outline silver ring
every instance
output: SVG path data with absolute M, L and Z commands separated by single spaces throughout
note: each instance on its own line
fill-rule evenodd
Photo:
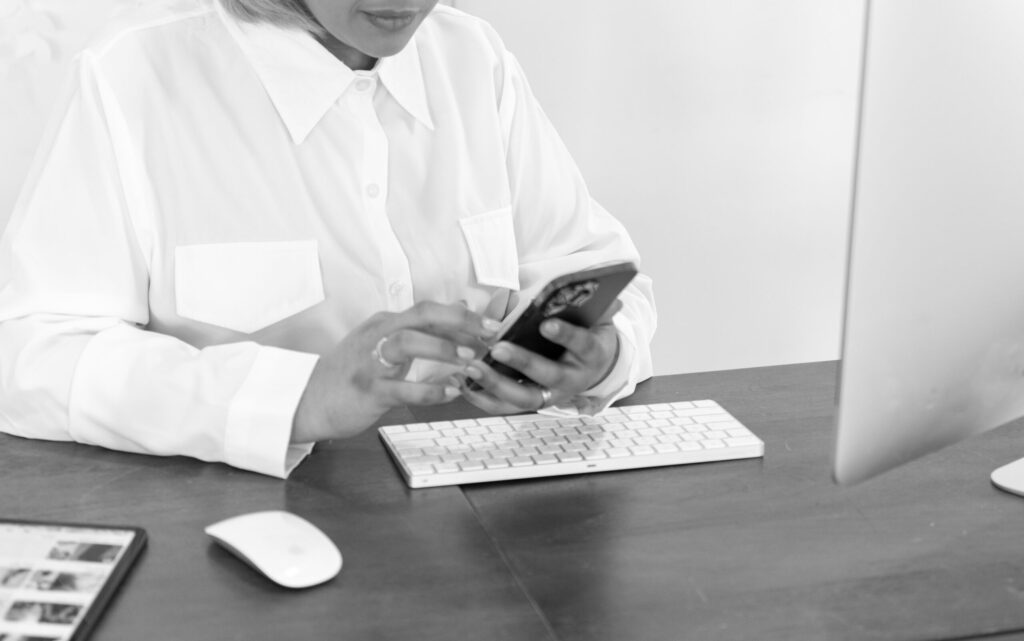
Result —
M 541 394 L 541 402 L 540 409 L 550 406 L 553 394 L 551 390 L 545 387 L 540 387 L 539 390 Z
M 394 363 L 388 360 L 383 354 L 382 350 L 383 346 L 391 336 L 385 335 L 377 343 L 372 352 L 372 356 L 377 359 L 378 362 L 386 368 L 391 369 L 399 367 L 400 363 Z

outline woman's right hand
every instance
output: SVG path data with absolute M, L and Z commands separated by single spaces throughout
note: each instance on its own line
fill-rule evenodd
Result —
M 293 444 L 355 435 L 371 425 L 389 408 L 407 405 L 429 405 L 448 402 L 460 394 L 457 386 L 443 382 L 412 382 L 403 380 L 413 360 L 417 358 L 464 366 L 476 359 L 486 349 L 485 342 L 494 337 L 499 322 L 471 311 L 464 305 L 421 302 L 402 312 L 379 312 L 355 328 L 330 351 L 318 360 L 296 411 L 291 438 Z

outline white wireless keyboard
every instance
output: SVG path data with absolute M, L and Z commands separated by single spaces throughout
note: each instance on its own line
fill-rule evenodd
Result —
M 764 452 L 764 443 L 713 400 L 613 407 L 594 417 L 563 418 L 534 414 L 384 426 L 379 433 L 410 488 L 463 484 L 762 457 Z

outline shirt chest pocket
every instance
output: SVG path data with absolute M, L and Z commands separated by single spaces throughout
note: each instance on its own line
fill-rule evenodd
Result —
M 476 280 L 479 284 L 513 290 L 519 290 L 519 262 L 511 207 L 504 207 L 495 210 L 460 219 L 459 222 L 470 253 Z
M 175 296 L 176 310 L 179 316 L 245 333 L 252 333 L 307 309 L 324 300 L 324 294 L 316 241 L 307 241 L 223 243 L 180 246 L 175 249 Z

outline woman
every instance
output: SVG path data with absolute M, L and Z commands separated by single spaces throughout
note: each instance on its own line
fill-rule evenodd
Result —
M 559 274 L 615 259 L 638 259 L 624 228 L 591 200 L 574 164 L 529 91 L 519 66 L 485 22 L 428 0 L 190 0 L 153 3 L 117 22 L 78 58 L 63 108 L 44 144 L 0 245 L 0 429 L 24 436 L 78 441 L 126 451 L 190 455 L 284 478 L 319 439 L 356 435 L 392 406 L 444 403 L 460 395 L 489 413 L 509 413 L 547 408 L 594 413 L 626 394 L 651 372 L 649 345 L 656 321 L 649 279 L 640 275 L 627 290 L 614 317 L 590 330 L 553 322 L 543 331 L 569 351 L 556 363 L 500 342 L 492 354 L 540 384 L 522 385 L 501 376 L 479 360 L 511 305 Z M 466 389 L 467 378 L 483 389 Z

